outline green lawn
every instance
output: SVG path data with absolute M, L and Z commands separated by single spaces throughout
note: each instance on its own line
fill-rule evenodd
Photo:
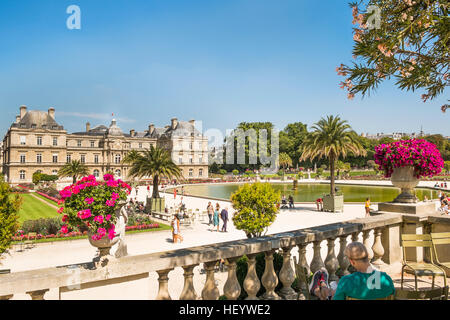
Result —
M 51 218 L 60 216 L 56 211 L 56 209 L 39 200 L 35 198 L 29 194 L 22 194 L 23 202 L 21 208 L 19 212 L 19 221 L 22 225 L 22 223 L 27 220 L 33 220 L 43 218 Z

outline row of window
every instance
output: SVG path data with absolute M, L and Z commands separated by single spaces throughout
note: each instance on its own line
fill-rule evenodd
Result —
M 36 153 L 36 162 L 38 163 L 42 163 L 42 154 L 38 153 L 37 155 Z M 20 163 L 26 163 L 26 155 L 22 154 L 21 156 L 20 154 Z M 54 163 L 58 163 L 58 155 L 54 154 L 52 157 L 52 162 Z
M 36 139 L 36 145 L 41 146 L 42 146 L 42 136 L 37 136 Z M 20 144 L 22 145 L 26 145 L 26 136 L 20 136 Z M 56 137 L 52 137 L 52 142 L 53 146 L 58 146 L 58 138 Z
M 19 173 L 19 179 L 22 180 L 26 180 L 26 171 L 24 170 L 20 170 Z M 96 169 L 93 172 L 93 174 L 97 179 L 100 175 L 100 171 Z M 122 174 L 120 169 L 115 170 L 115 172 L 116 177 L 121 177 L 121 173 Z M 58 170 L 53 170 L 52 173 L 52 175 L 56 175 L 58 174 Z
M 198 163 L 201 164 L 203 163 L 203 158 L 201 157 L 198 158 Z M 193 164 L 194 162 L 193 158 L 189 158 L 189 164 Z M 180 157 L 179 160 L 179 164 L 183 164 L 183 158 Z

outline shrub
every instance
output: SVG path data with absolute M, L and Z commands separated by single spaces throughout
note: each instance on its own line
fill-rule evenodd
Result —
M 224 169 L 220 169 L 219 172 L 221 175 L 226 175 L 227 173 L 228 172 Z
M 44 235 L 49 235 L 58 233 L 61 228 L 63 224 L 60 218 L 43 218 L 35 220 L 27 220 L 23 222 L 22 227 L 24 234 L 27 234 L 31 232 L 35 232 Z
M 15 234 L 18 229 L 19 225 L 18 220 L 18 212 L 20 208 L 22 200 L 19 195 L 11 196 L 11 190 L 8 184 L 2 178 L 0 181 L 0 255 L 9 248 L 11 241 L 12 236 Z
M 237 175 L 239 174 L 239 170 L 235 169 L 232 171 L 232 174 L 236 176 Z
M 232 218 L 234 224 L 238 230 L 243 230 L 246 234 L 248 238 L 257 237 L 261 236 L 274 221 L 279 210 L 279 203 L 281 199 L 280 192 L 275 190 L 269 183 L 257 183 L 251 184 L 246 184 L 240 187 L 236 192 L 232 194 L 231 199 L 233 207 L 236 211 Z

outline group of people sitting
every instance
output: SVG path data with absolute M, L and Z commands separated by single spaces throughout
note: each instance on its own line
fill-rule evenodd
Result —
M 283 193 L 281 201 L 281 209 L 288 209 L 288 205 L 289 203 L 289 208 L 295 208 L 294 205 L 294 200 L 292 195 L 289 195 L 288 199 L 286 199 L 286 197 Z
M 436 185 L 435 183 L 434 188 L 447 188 L 447 183 L 445 182 L 439 184 L 439 182 L 436 182 Z
M 386 299 L 393 296 L 395 292 L 393 281 L 389 275 L 376 269 L 370 264 L 366 247 L 361 242 L 352 242 L 346 248 L 344 252 L 348 259 L 351 265 L 355 271 L 348 275 L 342 277 L 336 281 L 329 282 L 329 275 L 326 269 L 322 268 L 314 273 L 309 289 L 310 295 L 318 298 L 321 300 L 346 300 L 350 299 L 363 300 L 373 300 Z

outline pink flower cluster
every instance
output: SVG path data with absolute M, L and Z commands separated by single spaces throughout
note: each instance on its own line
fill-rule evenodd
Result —
M 382 144 L 375 147 L 375 153 L 374 157 L 375 163 L 379 165 L 379 169 L 384 171 L 386 177 L 390 177 L 392 174 L 394 169 L 399 167 L 412 166 L 415 168 L 415 173 L 417 178 L 424 176 L 428 176 L 430 177 L 440 173 L 444 165 L 444 162 L 439 151 L 435 145 L 423 139 L 412 139 L 410 140 L 402 140 L 387 144 Z
M 60 193 L 61 199 L 59 204 L 65 204 L 58 209 L 58 213 L 64 214 L 62 219 L 65 224 L 60 231 L 63 234 L 67 234 L 69 229 L 75 229 L 82 225 L 86 225 L 93 235 L 91 239 L 99 240 L 106 236 L 112 239 L 115 237 L 116 206 L 118 202 L 125 199 L 126 195 L 131 193 L 131 187 L 120 179 L 115 180 L 113 175 L 107 174 L 103 176 L 104 181 L 97 181 L 93 175 L 84 178 L 74 184 L 63 189 Z M 99 205 L 103 203 L 103 206 Z

